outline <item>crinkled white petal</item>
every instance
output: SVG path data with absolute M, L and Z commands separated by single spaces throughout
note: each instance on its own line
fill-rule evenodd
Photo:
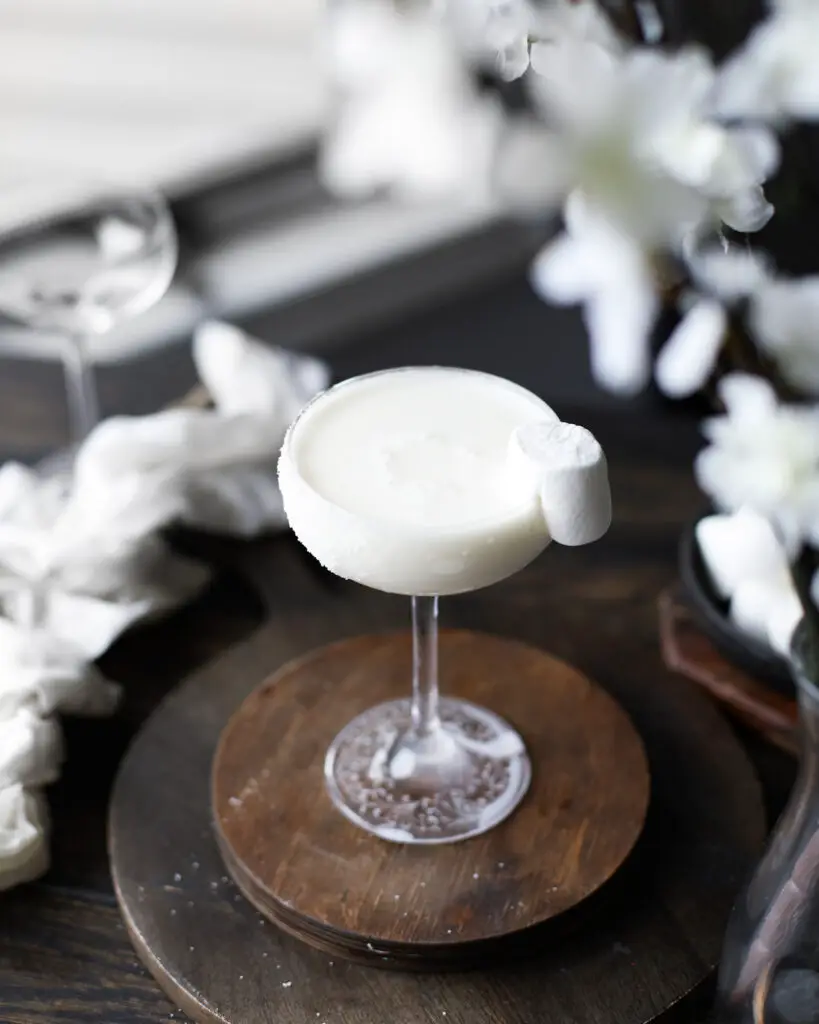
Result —
M 727 316 L 720 303 L 709 299 L 701 299 L 686 313 L 665 344 L 655 366 L 655 379 L 660 389 L 670 397 L 682 398 L 692 395 L 703 386 L 712 372 L 725 335 Z

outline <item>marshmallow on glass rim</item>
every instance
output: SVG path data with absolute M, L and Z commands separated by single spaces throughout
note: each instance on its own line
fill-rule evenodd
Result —
M 528 789 L 531 769 L 521 737 L 502 718 L 469 702 L 437 698 L 437 596 L 465 592 L 496 583 L 526 566 L 554 540 L 569 545 L 588 543 L 603 535 L 612 516 L 605 457 L 589 431 L 563 423 L 545 402 L 519 385 L 489 374 L 447 367 L 411 367 L 380 372 L 343 382 L 314 399 L 292 424 L 281 451 L 279 477 L 285 512 L 298 539 L 331 572 L 376 589 L 413 597 L 413 700 L 389 702 L 361 715 L 341 731 L 328 752 L 324 774 L 335 805 L 357 825 L 388 840 L 411 843 L 447 843 L 485 832 L 511 813 Z

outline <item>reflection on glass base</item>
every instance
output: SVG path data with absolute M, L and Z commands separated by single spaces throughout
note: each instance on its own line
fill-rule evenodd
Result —
M 445 698 L 440 701 L 440 727 L 421 737 L 412 731 L 410 700 L 400 700 L 381 704 L 361 714 L 344 728 L 331 745 L 325 760 L 325 779 L 331 798 L 339 810 L 356 825 L 386 840 L 400 843 L 435 844 L 454 842 L 482 834 L 506 818 L 523 799 L 531 780 L 531 767 L 521 736 L 507 723 L 492 712 L 465 701 Z

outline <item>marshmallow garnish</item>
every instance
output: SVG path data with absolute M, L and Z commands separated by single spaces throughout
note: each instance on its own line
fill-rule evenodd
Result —
M 527 424 L 514 431 L 510 445 L 510 463 L 513 474 L 524 474 L 538 486 L 544 519 L 553 540 L 568 547 L 591 543 L 603 536 L 610 526 L 612 514 L 610 489 L 605 455 L 599 443 L 586 428 L 558 421 Z

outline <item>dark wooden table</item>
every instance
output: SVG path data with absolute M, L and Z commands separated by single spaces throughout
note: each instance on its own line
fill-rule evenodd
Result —
M 212 588 L 196 603 L 160 623 L 133 631 L 103 658 L 103 670 L 126 686 L 126 700 L 114 720 L 67 722 L 67 760 L 62 778 L 49 792 L 54 819 L 52 868 L 44 880 L 0 896 L 0 1024 L 136 1024 L 182 1018 L 138 963 L 121 924 L 110 881 L 105 848 L 106 805 L 113 776 L 129 740 L 165 693 L 199 666 L 255 629 L 265 615 L 294 600 L 315 600 L 314 568 L 289 535 L 257 542 L 278 570 L 263 581 L 264 595 L 247 582 L 246 567 L 253 564 L 258 546 L 193 539 L 190 543 L 222 568 Z M 546 331 L 555 322 L 529 299 L 521 282 L 514 282 L 472 304 L 461 304 L 338 352 L 333 367 L 339 376 L 406 362 L 451 362 L 500 371 L 543 393 L 565 418 L 577 418 L 596 431 L 610 457 L 616 514 L 611 534 L 597 546 L 568 553 L 551 551 L 526 571 L 526 599 L 505 610 L 502 601 L 493 602 L 493 629 L 503 633 L 505 615 L 541 616 L 537 590 L 562 586 L 568 601 L 576 588 L 600 604 L 596 622 L 578 622 L 574 633 L 563 639 L 561 654 L 593 674 L 606 671 L 595 662 L 594 637 L 596 629 L 625 638 L 629 657 L 658 662 L 655 601 L 658 593 L 675 575 L 676 542 L 682 527 L 703 505 L 691 478 L 690 459 L 698 444 L 693 420 L 664 412 L 650 400 L 627 405 L 596 404 L 579 356 L 565 371 L 574 377 L 564 389 Z M 742 735 L 762 776 L 771 813 L 777 813 L 792 781 L 793 762 L 749 735 Z M 34 409 L 27 420 L 0 415 L 0 443 L 8 449 L 25 436 L 25 423 L 36 421 L 40 432 L 50 413 Z M 8 370 L 1 389 L 14 389 L 13 370 Z M 28 385 L 37 368 L 26 367 Z

